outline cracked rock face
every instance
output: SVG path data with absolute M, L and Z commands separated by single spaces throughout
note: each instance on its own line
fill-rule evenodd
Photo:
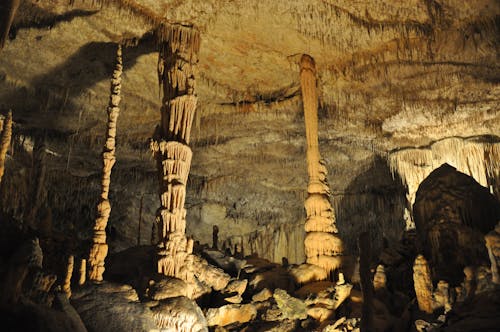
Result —
M 161 102 L 157 80 L 157 49 L 152 32 L 161 21 L 198 26 L 201 38 L 199 58 L 198 107 L 191 134 L 193 158 L 187 189 L 187 234 L 204 243 L 211 243 L 213 225 L 219 226 L 219 246 L 244 254 L 255 252 L 278 262 L 285 256 L 292 262 L 304 262 L 303 206 L 307 184 L 306 144 L 300 92 L 298 60 L 307 52 L 316 60 L 319 101 L 319 144 L 325 161 L 340 235 L 349 254 L 355 251 L 356 233 L 376 226 L 381 231 L 373 235 L 373 248 L 382 248 L 382 239 L 397 240 L 403 229 L 404 191 L 398 178 L 393 179 L 384 159 L 387 153 L 400 148 L 422 146 L 452 136 L 466 137 L 486 135 L 495 142 L 500 131 L 498 46 L 500 4 L 496 0 L 391 1 L 303 0 L 281 1 L 177 1 L 169 0 L 103 1 L 29 0 L 20 3 L 4 48 L 0 52 L 0 114 L 13 110 L 13 156 L 8 153 L 0 197 L 2 207 L 21 218 L 29 197 L 30 143 L 45 137 L 47 149 L 46 206 L 50 207 L 54 228 L 74 232 L 79 239 L 89 239 L 99 190 L 100 154 L 104 138 L 109 81 L 112 72 L 116 43 L 124 43 L 122 96 L 115 165 L 110 196 L 113 207 L 108 226 L 108 243 L 112 252 L 137 244 L 149 244 L 158 200 L 154 161 L 150 157 L 147 144 L 159 119 Z

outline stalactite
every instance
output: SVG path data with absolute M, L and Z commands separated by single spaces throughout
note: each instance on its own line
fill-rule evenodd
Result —
M 62 288 L 63 291 L 69 299 L 71 296 L 71 279 L 73 274 L 74 264 L 74 256 L 70 255 L 68 258 L 66 273 Z
M 115 162 L 116 136 L 116 128 L 119 112 L 119 108 L 121 88 L 121 79 L 123 67 L 122 62 L 122 50 L 121 45 L 118 45 L 116 57 L 116 64 L 111 81 L 110 96 L 109 104 L 107 110 L 108 118 L 106 132 L 106 140 L 103 151 L 103 170 L 101 184 L 102 190 L 100 200 L 97 206 L 97 216 L 94 228 L 94 232 L 93 243 L 90 251 L 89 258 L 90 271 L 89 272 L 89 279 L 93 281 L 102 281 L 102 277 L 104 270 L 104 261 L 107 255 L 108 249 L 106 242 L 106 235 L 105 231 L 110 214 L 111 208 L 109 200 L 109 191 L 111 171 Z
M 486 142 L 474 137 L 467 139 L 453 137 L 438 141 L 427 147 L 401 149 L 390 153 L 388 157 L 388 163 L 393 174 L 398 174 L 407 190 L 407 194 L 408 206 L 412 206 L 415 201 L 415 196 L 420 184 L 431 172 L 445 163 L 455 167 L 458 171 L 466 174 L 474 178 L 479 184 L 490 189 L 498 197 L 500 193 L 496 184 L 500 182 L 500 143 L 496 142 Z M 407 220 L 408 225 L 414 226 L 412 220 Z M 411 213 L 406 213 L 410 219 Z
M 305 204 L 307 218 L 305 228 L 307 234 L 304 242 L 307 263 L 318 265 L 326 269 L 329 274 L 340 267 L 342 261 L 338 258 L 343 254 L 343 245 L 341 239 L 338 237 L 334 211 L 328 197 L 330 191 L 326 180 L 327 170 L 320 157 L 318 133 L 318 98 L 316 88 L 316 72 L 314 59 L 307 55 L 303 55 L 300 61 L 300 78 L 303 102 L 307 145 L 307 159 L 309 182 L 307 190 L 308 194 Z
M 4 118 L 3 128 L 0 140 L 0 185 L 5 171 L 5 164 L 6 156 L 8 149 L 10 145 L 12 134 L 12 113 L 13 112 L 9 111 L 5 119 Z
M 414 287 L 417 299 L 419 309 L 424 312 L 431 314 L 433 311 L 433 287 L 431 278 L 430 271 L 427 261 L 421 254 L 415 260 L 413 270 Z
M 165 25 L 160 28 L 158 37 L 160 44 L 160 51 L 158 63 L 158 74 L 160 86 L 163 87 L 163 98 L 161 112 L 161 122 L 150 145 L 151 149 L 156 160 L 159 175 L 161 207 L 157 210 L 156 229 L 158 236 L 158 251 L 157 272 L 163 274 L 179 278 L 189 283 L 193 282 L 194 272 L 193 240 L 185 237 L 186 223 L 186 211 L 184 207 L 186 195 L 186 186 L 191 165 L 192 152 L 188 145 L 197 103 L 195 78 L 197 74 L 197 58 L 200 44 L 199 31 L 191 27 L 176 25 Z

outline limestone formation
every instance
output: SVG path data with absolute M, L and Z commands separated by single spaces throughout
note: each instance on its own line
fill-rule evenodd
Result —
M 419 309 L 424 312 L 429 313 L 429 314 L 433 312 L 433 288 L 431 276 L 429 267 L 427 261 L 423 255 L 419 255 L 415 260 L 413 270 L 414 287 L 417 299 Z
M 74 257 L 75 256 L 71 255 L 68 258 L 68 263 L 64 280 L 62 288 L 63 291 L 69 299 L 71 296 L 71 279 L 73 274 L 74 264 Z
M 383 265 L 378 265 L 375 272 L 373 280 L 373 286 L 375 291 L 376 291 L 387 288 L 386 287 L 387 280 L 386 276 L 385 269 Z
M 106 242 L 106 228 L 111 210 L 111 205 L 109 201 L 109 192 L 111 172 L 113 166 L 116 160 L 115 156 L 116 144 L 116 129 L 119 112 L 119 105 L 121 98 L 121 82 L 123 66 L 122 63 L 122 52 L 121 45 L 118 45 L 117 51 L 115 68 L 111 82 L 109 105 L 107 109 L 108 118 L 106 132 L 106 139 L 103 151 L 103 170 L 101 184 L 101 196 L 97 208 L 97 216 L 94 227 L 93 243 L 90 250 L 89 259 L 90 270 L 89 271 L 89 279 L 93 281 L 102 281 L 102 277 L 104 270 L 104 262 L 108 252 L 108 246 Z
M 310 282 L 317 281 L 325 280 L 329 277 L 325 269 L 318 267 L 320 266 L 309 264 L 300 264 L 302 265 L 292 267 L 289 269 L 290 273 L 295 279 L 298 284 L 305 284 Z
M 164 28 L 162 35 L 162 40 L 158 64 L 159 83 L 163 88 L 163 97 L 161 111 L 161 121 L 151 142 L 151 148 L 155 157 L 159 174 L 161 207 L 157 211 L 156 223 L 158 235 L 158 252 L 157 271 L 162 274 L 178 278 L 188 282 L 193 282 L 194 270 L 193 239 L 186 239 L 186 211 L 184 207 L 186 192 L 186 186 L 191 164 L 192 152 L 188 145 L 190 141 L 191 128 L 195 113 L 197 101 L 197 96 L 195 90 L 195 78 L 197 74 L 197 67 L 199 44 L 199 33 L 197 29 L 175 25 Z
M 393 174 L 398 174 L 403 182 L 407 190 L 407 196 L 408 206 L 411 207 L 415 201 L 417 190 L 424 179 L 433 171 L 445 163 L 455 167 L 458 171 L 466 174 L 472 177 L 481 185 L 494 191 L 498 198 L 500 194 L 497 183 L 500 175 L 500 164 L 497 162 L 500 157 L 500 142 L 485 142 L 474 139 L 476 138 L 464 139 L 457 137 L 443 139 L 423 148 L 411 148 L 399 149 L 389 154 L 388 162 Z M 407 211 L 405 216 L 408 228 L 415 228 L 414 221 L 412 217 L 411 211 Z
M 461 282 L 463 268 L 470 265 L 480 265 L 488 263 L 488 255 L 483 241 L 484 235 L 494 229 L 500 217 L 500 202 L 486 188 L 481 186 L 472 178 L 448 165 L 444 164 L 435 170 L 420 184 L 413 207 L 414 219 L 421 252 L 432 261 L 434 276 L 437 280 L 441 279 L 449 281 L 454 286 Z
M 0 183 L 1 185 L 2 178 L 5 171 L 5 162 L 7 150 L 8 150 L 10 145 L 12 133 L 12 113 L 13 112 L 9 111 L 3 123 L 3 129 L 1 134 L 0 143 Z
M 81 259 L 80 261 L 78 285 L 81 286 L 85 284 L 86 278 L 86 259 Z
M 230 304 L 217 308 L 211 308 L 207 310 L 206 315 L 208 326 L 225 326 L 234 323 L 245 323 L 250 321 L 254 319 L 257 315 L 257 310 L 255 305 L 250 303 L 251 304 Z
M 151 309 L 153 312 L 153 316 L 156 324 L 161 331 L 195 332 L 207 332 L 207 322 L 201 310 L 195 302 L 183 296 L 167 299 Z
M 488 254 L 491 262 L 491 267 L 492 281 L 497 284 L 500 284 L 499 268 L 500 262 L 500 221 L 493 231 L 492 231 L 485 236 L 486 246 L 488 250 Z
M 304 242 L 305 246 L 306 262 L 324 268 L 329 274 L 341 266 L 340 256 L 343 252 L 343 244 L 337 233 L 334 210 L 329 200 L 330 191 L 326 180 L 327 170 L 320 157 L 318 133 L 318 97 L 316 87 L 316 71 L 314 59 L 305 53 L 300 60 L 300 80 L 302 92 L 307 146 L 307 159 L 309 182 L 307 190 L 308 196 L 305 202 L 306 218 L 305 229 L 307 233 Z

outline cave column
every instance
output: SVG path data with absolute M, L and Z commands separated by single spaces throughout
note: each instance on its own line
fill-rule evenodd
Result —
M 318 134 L 318 99 L 316 85 L 316 72 L 314 58 L 304 54 L 300 61 L 300 78 L 303 102 L 307 145 L 307 162 L 309 182 L 307 190 L 308 195 L 305 201 L 306 217 L 305 229 L 306 233 L 305 244 L 306 262 L 322 267 L 329 273 L 339 268 L 341 264 L 341 256 L 343 252 L 342 240 L 338 237 L 334 211 L 329 199 L 330 192 L 326 178 L 327 170 L 320 156 Z
M 104 261 L 108 252 L 108 246 L 106 242 L 106 234 L 105 230 L 109 219 L 111 208 L 109 197 L 110 178 L 112 168 L 115 163 L 116 131 L 117 120 L 119 113 L 119 107 L 121 90 L 122 60 L 122 54 L 121 45 L 119 45 L 117 51 L 116 64 L 111 81 L 110 96 L 109 104 L 107 110 L 108 118 L 106 132 L 106 139 L 103 151 L 103 170 L 101 184 L 101 196 L 97 208 L 97 216 L 94 227 L 93 241 L 89 256 L 89 279 L 95 281 L 102 281 L 102 277 L 104 270 Z
M 193 278 L 191 253 L 193 249 L 193 239 L 187 239 L 185 234 L 186 224 L 186 211 L 184 207 L 186 192 L 186 186 L 192 158 L 192 152 L 189 146 L 191 129 L 197 103 L 197 97 L 195 91 L 195 78 L 197 74 L 197 68 L 199 44 L 199 32 L 192 28 L 177 26 L 172 26 L 164 30 L 164 40 L 161 44 L 158 65 L 158 72 L 160 84 L 163 88 L 163 97 L 161 111 L 161 122 L 157 129 L 150 145 L 157 163 L 159 179 L 159 190 L 161 205 L 157 211 L 156 222 L 158 236 L 157 249 L 157 267 L 158 273 L 189 281 Z

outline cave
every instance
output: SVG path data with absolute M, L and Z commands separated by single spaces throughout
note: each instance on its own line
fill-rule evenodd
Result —
M 495 0 L 411 0 L 407 1 L 291 0 L 184 0 L 4 0 L 0 5 L 0 280 L 0 319 L 3 331 L 326 331 L 495 331 L 500 323 L 500 112 L 499 65 L 500 3 Z

